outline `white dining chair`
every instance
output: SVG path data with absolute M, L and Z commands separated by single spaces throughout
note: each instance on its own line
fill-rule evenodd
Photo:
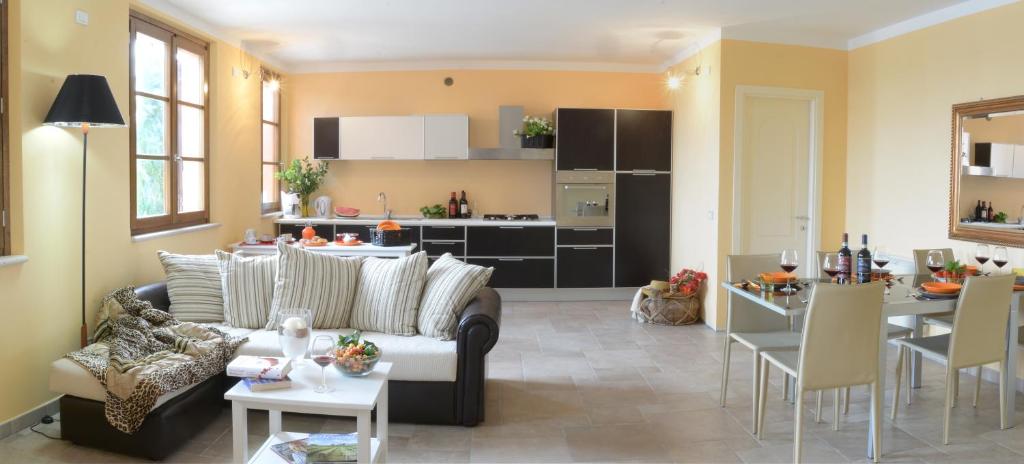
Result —
M 904 338 L 913 336 L 913 329 L 889 323 L 887 323 L 886 327 L 888 339 Z M 821 251 L 817 251 L 817 259 L 819 276 L 824 276 L 828 275 L 824 271 L 824 259 L 825 255 L 834 252 Z M 843 415 L 848 414 L 849 410 L 850 396 L 850 388 L 848 387 L 844 390 L 843 399 Z M 820 422 L 821 418 L 822 391 L 817 393 L 815 422 Z M 833 429 L 837 429 L 838 418 L 834 418 L 837 423 L 833 425 Z M 908 381 L 907 385 L 909 396 L 909 390 L 910 384 Z
M 791 331 L 789 318 L 765 310 L 756 304 L 740 296 L 729 293 L 726 331 L 720 397 L 720 403 L 723 408 L 726 404 L 731 358 L 731 348 L 734 343 L 738 343 L 753 351 L 753 379 L 752 432 L 757 433 L 756 407 L 759 396 L 758 375 L 760 371 L 758 357 L 761 352 L 772 350 L 797 350 L 800 342 L 800 333 Z M 727 279 L 731 282 L 737 282 L 745 279 L 754 281 L 760 273 L 771 271 L 778 268 L 781 254 L 759 254 L 757 255 L 728 255 L 727 260 Z
M 872 440 L 874 461 L 878 462 L 881 448 L 880 417 L 882 394 L 879 378 L 879 347 L 884 286 L 881 282 L 854 285 L 817 284 L 812 291 L 803 328 L 801 347 L 798 352 L 769 351 L 761 353 L 760 388 L 762 392 L 758 404 L 758 440 L 763 439 L 763 428 L 770 366 L 774 365 L 782 371 L 796 378 L 796 388 L 794 392 L 794 462 L 800 463 L 802 447 L 802 397 L 804 392 L 817 391 L 862 385 L 870 385 L 873 417 Z M 839 404 L 835 401 L 834 410 L 838 414 Z
M 943 444 L 949 444 L 950 411 L 953 404 L 958 371 L 963 368 L 978 367 L 998 361 L 1000 368 L 1000 429 L 1006 429 L 1005 395 L 1006 383 L 1002 374 L 1008 368 L 1006 360 L 1006 341 L 1005 337 L 1015 277 L 1011 275 L 985 277 L 967 277 L 957 303 L 951 333 L 926 337 L 895 340 L 900 349 L 897 364 L 897 386 L 892 405 L 891 419 L 895 420 L 898 410 L 900 370 L 910 363 L 904 361 L 914 351 L 919 352 L 926 357 L 946 363 L 946 395 L 943 425 Z M 975 391 L 975 404 L 978 397 Z

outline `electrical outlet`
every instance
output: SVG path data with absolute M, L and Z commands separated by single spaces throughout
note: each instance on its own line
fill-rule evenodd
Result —
M 75 19 L 76 23 L 84 26 L 88 26 L 89 22 L 89 13 L 83 10 L 76 10 L 75 15 Z

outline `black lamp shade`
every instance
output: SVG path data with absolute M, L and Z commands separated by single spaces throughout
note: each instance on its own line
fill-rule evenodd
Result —
M 65 127 L 80 127 L 85 124 L 94 127 L 111 127 L 124 126 L 125 124 L 105 77 L 97 75 L 76 75 L 68 75 L 61 88 L 44 121 L 44 125 L 49 125 Z

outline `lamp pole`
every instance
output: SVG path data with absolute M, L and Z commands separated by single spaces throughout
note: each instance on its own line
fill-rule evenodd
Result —
M 86 208 L 87 156 L 87 152 L 89 128 L 89 123 L 82 123 L 81 128 L 83 136 L 83 149 L 82 156 L 83 160 L 82 173 L 82 197 L 81 220 L 81 314 L 80 341 L 81 347 L 85 347 L 88 342 L 87 338 L 86 309 L 85 303 L 86 299 Z

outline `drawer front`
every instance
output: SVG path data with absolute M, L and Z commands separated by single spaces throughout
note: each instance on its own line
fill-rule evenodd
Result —
M 466 259 L 466 263 L 495 268 L 488 285 L 494 288 L 554 288 L 554 258 L 485 258 Z
M 613 229 L 609 228 L 559 228 L 557 232 L 557 245 L 613 245 Z
M 612 287 L 613 251 L 612 247 L 559 247 L 557 251 L 557 282 L 558 288 L 597 288 Z
M 465 226 L 423 226 L 422 236 L 424 240 L 465 240 Z
M 490 257 L 523 256 L 533 256 L 554 257 L 554 227 L 514 226 L 474 226 L 467 228 L 466 248 L 467 256 Z
M 423 241 L 422 244 L 423 250 L 426 251 L 428 256 L 440 256 L 446 253 L 451 253 L 453 256 L 458 257 L 465 256 L 465 243 L 460 241 L 443 242 L 441 241 Z
M 313 226 L 316 236 L 326 239 L 330 241 L 334 239 L 334 226 L 329 224 L 319 224 Z M 282 234 L 291 233 L 295 239 L 302 239 L 302 231 L 306 225 L 279 224 L 279 235 Z

